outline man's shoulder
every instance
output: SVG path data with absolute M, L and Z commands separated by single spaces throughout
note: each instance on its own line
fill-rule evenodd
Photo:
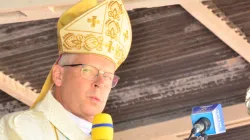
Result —
M 20 121 L 26 121 L 24 120 L 34 121 L 38 121 L 42 119 L 45 119 L 45 117 L 43 113 L 43 112 L 38 111 L 31 109 L 23 111 L 22 111 L 11 113 L 8 114 L 2 117 L 2 119 L 10 121 L 14 121 L 16 123 Z
M 10 137 L 12 138 L 14 136 L 19 137 L 19 139 L 21 139 L 30 140 L 34 138 L 34 136 L 37 136 L 42 137 L 39 140 L 47 137 L 46 134 L 50 134 L 53 132 L 53 128 L 48 120 L 42 112 L 34 110 L 30 109 L 32 110 L 29 110 L 18 112 L 8 114 L 1 118 L 0 123 L 0 127 L 2 130 L 3 135 L 6 137 Z M 1 135 L 1 130 L 0 133 Z
M 50 124 L 49 122 L 43 113 L 43 112 L 38 111 L 31 109 L 29 110 L 23 111 L 11 113 L 6 115 L 1 118 L 2 123 L 4 123 L 6 127 L 7 126 L 13 129 L 21 129 L 25 127 L 36 128 L 36 127 L 38 128 L 42 125 Z

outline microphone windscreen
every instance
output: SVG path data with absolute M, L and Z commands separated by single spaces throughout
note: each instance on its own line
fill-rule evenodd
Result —
M 114 132 L 113 127 L 113 123 L 112 119 L 110 115 L 105 113 L 103 113 L 95 115 L 92 123 L 93 123 L 91 135 L 92 135 L 92 140 L 113 140 L 113 134 Z
M 211 123 L 209 129 L 205 131 L 205 134 L 209 135 L 213 135 L 222 133 L 226 132 L 226 128 L 225 126 L 223 113 L 222 106 L 221 104 L 211 104 L 213 105 L 203 106 L 197 106 L 192 108 L 192 112 L 191 117 L 193 126 L 198 120 L 200 120 L 202 118 L 207 118 L 210 122 Z

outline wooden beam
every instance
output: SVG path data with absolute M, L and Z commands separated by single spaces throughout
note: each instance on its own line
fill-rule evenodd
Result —
M 4 24 L 17 22 L 21 22 L 35 20 L 40 20 L 45 19 L 56 18 L 60 16 L 60 15 L 74 4 L 78 2 L 78 0 L 35 0 L 31 2 L 30 0 L 20 0 L 22 1 L 14 0 L 9 0 L 0 5 L 0 24 Z M 124 4 L 127 10 L 132 10 L 138 8 L 147 8 L 163 6 L 168 5 L 173 5 L 180 4 L 178 3 L 182 0 L 153 0 L 155 1 L 149 0 L 124 0 Z M 103 0 L 99 0 L 100 3 Z
M 6 93 L 20 101 L 29 106 L 31 106 L 35 100 L 38 94 L 33 91 L 28 87 L 28 83 L 23 85 L 18 81 L 15 81 L 17 80 L 11 78 L 7 75 L 6 75 L 2 72 L 0 72 L 0 89 Z
M 212 32 L 225 43 L 235 51 L 249 62 L 250 62 L 250 45 L 244 37 L 245 36 L 240 36 L 237 32 L 228 26 L 226 22 L 219 18 L 209 9 L 198 0 L 194 1 L 190 1 L 188 2 L 183 1 L 181 4 L 181 6 L 185 9 L 194 17 L 199 21 Z
M 31 0 L 33 1 L 27 0 L 9 0 L 2 3 L 1 2 L 0 8 L 0 12 L 3 11 L 13 11 L 15 9 L 28 9 L 33 8 L 31 9 L 42 7 L 59 6 L 68 5 L 72 5 L 80 1 L 81 0 Z M 134 7 L 135 8 L 146 7 L 163 6 L 168 5 L 179 4 L 179 1 L 181 0 L 157 0 L 151 1 L 153 0 L 123 0 L 124 3 L 126 8 L 129 7 L 129 9 Z M 102 2 L 104 0 L 98 0 L 98 2 Z
M 180 138 L 175 135 L 168 135 L 170 136 L 166 136 L 158 137 L 150 139 L 151 140 L 184 140 Z
M 41 7 L 56 6 L 67 5 L 75 3 L 76 3 L 80 0 L 31 0 L 7 0 L 3 2 L 2 2 L 0 6 L 0 11 L 12 11 L 16 9 L 28 9 L 32 8 L 32 9 Z
M 119 132 L 115 133 L 115 139 L 124 140 L 134 139 L 139 140 L 161 140 L 165 139 L 168 140 L 168 138 L 174 138 L 177 140 L 182 140 L 186 138 L 187 138 L 190 133 L 192 127 L 190 115 L 185 117 L 179 118 L 177 119 L 150 125 L 146 126 L 139 127 Z M 250 124 L 250 118 L 248 115 L 247 110 L 244 103 L 236 105 L 235 105 L 223 108 L 224 120 L 225 120 L 226 128 L 227 129 L 238 127 Z

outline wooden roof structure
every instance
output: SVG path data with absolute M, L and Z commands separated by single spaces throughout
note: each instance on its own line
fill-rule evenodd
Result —
M 244 0 L 127 0 L 123 0 L 129 13 L 133 31 L 133 39 L 131 51 L 125 63 L 118 69 L 117 73 L 121 78 L 119 85 L 111 92 L 105 112 L 112 114 L 115 125 L 115 139 L 124 140 L 166 140 L 182 140 L 187 138 L 191 128 L 190 114 L 193 106 L 217 103 L 222 103 L 228 133 L 214 136 L 209 140 L 225 139 L 232 140 L 238 139 L 242 140 L 250 138 L 250 121 L 244 103 L 246 90 L 250 85 L 250 10 L 250 0 Z M 56 22 L 63 11 L 70 7 L 77 0 L 38 0 L 31 2 L 27 0 L 20 1 L 10 0 L 0 5 L 0 117 L 8 113 L 27 109 L 36 98 L 52 65 L 58 57 L 57 50 Z

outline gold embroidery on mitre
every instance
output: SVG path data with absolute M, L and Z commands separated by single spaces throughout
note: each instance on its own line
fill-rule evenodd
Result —
M 67 33 L 69 34 L 64 35 L 63 40 L 64 38 L 64 42 L 63 44 L 65 48 L 71 50 L 73 48 L 75 48 L 79 50 L 83 45 L 83 36 L 81 34 L 77 35 L 76 35 L 72 33 Z
M 129 22 L 129 18 L 121 0 L 105 0 L 104 2 L 90 9 L 70 22 L 66 25 L 60 30 L 61 40 L 62 45 L 59 44 L 62 54 L 63 52 L 76 53 L 93 53 L 101 55 L 108 57 L 113 60 L 117 67 L 125 60 L 128 54 L 130 48 L 131 34 L 131 26 Z
M 120 60 L 124 58 L 124 49 L 119 47 L 118 45 L 116 46 L 115 57 L 114 55 L 115 59 Z
M 106 35 L 113 39 L 116 39 L 118 34 L 120 33 L 120 27 L 119 23 L 113 20 L 110 20 L 110 18 L 106 23 L 106 27 L 107 25 L 108 29 L 106 33 Z
M 114 50 L 113 41 L 109 41 L 109 43 L 105 45 L 108 49 L 108 52 L 110 52 Z
M 120 4 L 116 1 L 111 1 L 108 5 L 108 9 L 109 9 L 108 13 L 109 19 L 110 20 L 106 21 L 105 25 L 107 26 L 107 30 L 106 35 L 110 37 L 112 39 L 117 39 L 118 34 L 120 34 L 120 31 L 121 29 L 119 24 L 120 23 L 115 20 L 120 20 L 120 16 L 121 17 L 123 13 L 122 10 L 123 10 L 122 8 L 122 4 Z
M 127 41 L 128 39 L 128 31 L 127 29 L 123 35 L 124 37 L 124 41 Z
M 89 17 L 88 22 L 91 23 L 91 27 L 93 27 L 94 28 L 96 24 L 100 24 L 100 22 L 97 18 L 97 16 L 92 16 L 92 19 L 90 19 Z
M 117 60 L 117 64 L 120 65 L 121 65 L 121 64 L 125 59 L 124 52 L 124 50 L 125 49 L 121 48 L 117 45 L 115 53 L 115 59 Z
M 85 38 L 85 40 L 84 44 L 85 42 L 84 48 L 89 51 L 93 50 L 95 48 L 97 49 L 95 50 L 102 51 L 102 45 L 101 47 L 103 39 L 102 36 L 96 37 L 95 35 L 89 34 L 91 35 L 87 35 Z
M 109 16 L 117 20 L 120 20 L 120 17 L 123 13 L 122 4 L 120 4 L 116 1 L 111 1 L 108 6 L 109 6 L 110 11 L 108 13 Z

